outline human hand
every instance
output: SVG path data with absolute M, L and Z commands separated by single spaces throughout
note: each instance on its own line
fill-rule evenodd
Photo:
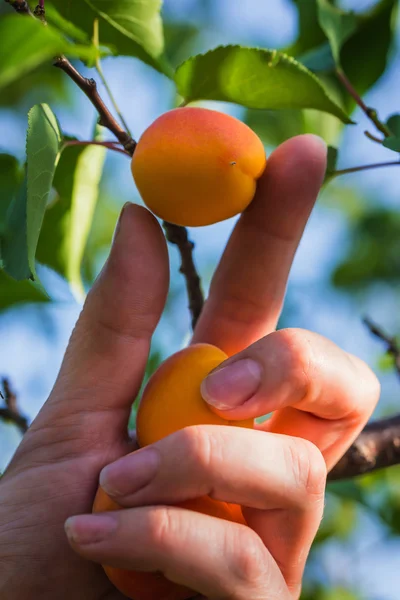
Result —
M 90 511 L 101 467 L 133 449 L 126 435 L 126 426 L 131 402 L 140 384 L 151 334 L 162 308 L 167 283 L 165 247 L 159 231 L 151 217 L 140 208 L 129 207 L 126 211 L 107 266 L 89 296 L 53 392 L 22 443 L 1 484 L 4 501 L 0 510 L 0 543 L 8 551 L 5 571 L 0 574 L 0 589 L 4 598 L 25 598 L 27 591 L 36 591 L 41 597 L 111 599 L 122 598 L 110 585 L 99 567 L 83 561 L 69 550 L 63 537 L 62 524 L 66 517 Z M 294 253 L 323 176 L 325 158 L 318 142 L 308 136 L 289 141 L 273 154 L 253 205 L 240 219 L 215 277 L 209 298 L 195 333 L 195 340 L 214 342 L 230 354 L 238 352 L 273 329 L 281 307 L 287 275 Z M 255 566 L 271 553 L 258 580 L 261 585 L 258 597 L 271 593 L 264 577 L 269 573 L 276 584 L 287 586 L 296 595 L 305 558 L 320 517 L 320 487 L 315 494 L 319 498 L 308 511 L 297 507 L 308 505 L 308 484 L 299 494 L 293 493 L 293 506 L 280 505 L 281 511 L 270 511 L 271 505 L 254 506 L 256 495 L 254 490 L 247 496 L 236 496 L 246 507 L 246 517 L 253 530 L 245 529 L 257 542 Z M 351 428 L 342 413 L 327 423 L 323 439 L 338 438 L 345 429 L 349 444 L 368 417 L 378 392 L 375 382 L 374 398 L 364 407 L 355 409 Z M 299 538 L 286 543 L 294 550 L 288 557 L 298 565 L 292 580 L 262 532 L 273 519 L 279 535 L 299 533 Z M 257 458 L 259 470 L 254 474 L 245 461 L 232 463 L 232 452 L 227 452 L 222 472 L 234 463 L 239 487 L 273 472 Z M 163 546 L 150 556 L 132 557 L 133 548 L 124 548 L 124 558 L 134 568 L 162 569 Z M 299 448 L 320 486 L 324 482 L 318 451 L 310 444 L 300 442 Z M 130 527 L 134 526 L 134 514 L 165 515 L 164 508 L 141 508 L 118 512 L 118 519 L 129 519 Z M 212 556 L 207 559 L 207 547 L 200 544 L 205 560 L 203 574 L 212 584 L 219 567 Z M 179 558 L 179 543 L 165 529 L 165 543 L 177 543 L 176 559 L 167 574 L 176 578 L 176 570 L 186 568 Z M 289 438 L 249 432 L 265 452 L 267 440 L 277 439 L 282 449 Z M 303 404 L 301 413 L 319 425 L 313 414 L 324 402 L 320 395 L 313 406 Z M 199 555 L 199 543 L 195 543 L 196 556 L 187 554 L 186 571 L 195 574 Z M 351 407 L 359 407 L 361 390 L 354 384 L 347 400 Z M 288 489 L 301 488 L 290 477 L 298 457 L 295 452 L 287 471 Z M 301 524 L 285 528 L 278 516 L 294 514 Z M 178 524 L 188 524 L 187 518 L 204 519 L 199 515 L 187 515 L 178 509 L 174 509 Z M 274 482 L 257 491 L 274 503 Z M 221 523 L 213 522 L 214 534 L 223 545 L 225 539 Z M 203 472 L 205 490 L 212 486 L 212 468 Z M 95 553 L 74 545 L 75 549 L 94 560 L 104 560 Z M 280 405 L 264 401 L 267 411 L 286 405 L 281 395 Z M 243 566 L 242 555 L 234 553 L 227 567 L 234 568 L 236 557 Z M 122 549 L 121 538 L 114 538 L 113 551 Z M 247 579 L 240 589 L 244 598 L 249 589 Z M 284 378 L 289 391 L 293 369 Z M 220 590 L 206 590 L 211 597 L 220 597 Z M 217 491 L 220 497 L 226 497 L 228 490 L 223 487 Z M 336 455 L 345 450 L 345 445 L 338 442 Z M 320 372 L 319 385 L 325 385 L 324 372 Z M 254 410 L 251 400 L 247 406 L 237 410 Z M 194 493 L 182 485 L 180 494 Z M 189 581 L 189 586 L 201 590 L 195 581 Z M 227 487 L 235 485 L 227 476 Z M 20 564 L 26 564 L 22 578 Z M 279 574 L 278 563 L 287 581 Z M 186 542 L 183 529 L 178 532 Z M 299 387 L 296 377 L 292 388 Z M 243 469 L 242 480 L 237 474 Z M 157 485 L 152 493 L 158 495 Z

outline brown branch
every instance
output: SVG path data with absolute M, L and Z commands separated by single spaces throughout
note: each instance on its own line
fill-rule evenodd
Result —
M 176 245 L 180 253 L 181 259 L 181 264 L 180 271 L 184 276 L 186 281 L 186 285 L 189 302 L 189 308 L 192 319 L 192 328 L 194 329 L 203 307 L 204 301 L 203 293 L 201 287 L 201 281 L 196 269 L 193 258 L 194 243 L 189 240 L 187 231 L 185 227 L 178 226 L 164 221 L 163 225 L 166 233 L 166 237 L 169 242 Z
M 372 140 L 373 141 L 377 143 L 382 144 L 384 140 L 372 134 L 367 130 L 365 131 L 364 132 L 365 136 Z
M 131 138 L 126 131 L 122 128 L 106 106 L 99 94 L 97 90 L 96 80 L 83 77 L 75 68 L 66 57 L 62 56 L 55 60 L 54 65 L 64 71 L 86 95 L 96 109 L 100 116 L 99 123 L 111 131 L 123 146 L 128 153 L 132 156 L 136 147 L 136 141 Z
M 345 74 L 341 69 L 336 69 L 336 74 L 339 80 L 348 93 L 352 96 L 356 103 L 363 111 L 366 115 L 372 122 L 379 131 L 384 134 L 385 138 L 391 136 L 391 133 L 387 126 L 378 118 L 378 115 L 376 110 L 366 105 Z
M 34 15 L 31 11 L 27 1 L 25 0 L 5 0 L 5 2 L 10 4 L 15 11 L 21 14 L 26 14 L 32 16 Z
M 396 340 L 396 338 L 388 335 L 378 326 L 374 323 L 367 317 L 362 320 L 372 334 L 379 339 L 385 343 L 386 347 L 386 352 L 392 355 L 397 373 L 400 375 L 400 347 Z
M 343 457 L 331 471 L 328 476 L 328 480 L 332 481 L 346 479 L 371 472 L 380 469 L 400 464 L 400 415 L 368 424 Z
M 17 399 L 16 395 L 12 390 L 8 379 L 3 377 L 2 381 L 2 385 L 4 392 L 4 396 L 2 393 L 1 395 L 5 402 L 5 407 L 0 408 L 0 419 L 10 422 L 14 423 L 18 427 L 22 433 L 26 432 L 28 428 L 28 422 L 27 418 L 23 416 L 19 410 L 17 403 Z

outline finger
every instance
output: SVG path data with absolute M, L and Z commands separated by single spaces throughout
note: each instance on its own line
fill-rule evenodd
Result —
M 217 345 L 230 355 L 240 351 L 275 328 L 282 306 L 288 276 L 292 261 L 310 212 L 314 204 L 324 177 L 326 165 L 326 146 L 320 138 L 312 135 L 304 135 L 287 140 L 268 158 L 266 170 L 258 183 L 256 197 L 240 218 L 234 230 L 212 281 L 210 292 L 193 337 L 193 342 L 206 342 Z
M 117 227 L 110 255 L 101 273 L 90 292 L 72 336 L 56 383 L 50 398 L 33 426 L 43 428 L 50 419 L 61 426 L 72 423 L 86 430 L 85 438 L 93 442 L 93 434 L 100 445 L 104 442 L 104 435 L 121 436 L 121 427 L 125 432 L 132 403 L 140 387 L 148 355 L 151 336 L 161 314 L 165 302 L 168 285 L 168 257 L 164 237 L 156 220 L 146 209 L 129 203 L 124 208 Z
M 322 455 L 314 445 L 297 438 L 239 428 L 209 425 L 188 427 L 169 436 L 152 445 L 130 454 L 105 467 L 100 474 L 100 485 L 121 506 L 127 507 L 178 502 L 208 495 L 217 500 L 264 510 L 285 509 L 307 510 L 311 499 L 314 503 L 318 494 L 323 502 L 325 465 Z
M 229 359 L 207 377 L 202 386 L 202 394 L 212 408 L 227 419 L 244 419 L 273 413 L 271 418 L 261 428 L 266 431 L 288 434 L 310 440 L 320 448 L 330 469 L 344 452 L 361 430 L 373 412 L 379 397 L 379 382 L 371 370 L 360 360 L 342 350 L 332 342 L 317 334 L 298 329 L 284 329 L 268 335 L 234 357 Z
M 199 426 L 186 428 L 150 446 L 120 459 L 103 470 L 100 476 L 100 483 L 107 493 L 121 506 L 130 507 L 157 504 L 170 504 L 207 496 L 219 501 L 239 504 L 246 508 L 244 513 L 248 522 L 264 541 L 270 553 L 278 563 L 286 581 L 291 590 L 298 593 L 308 552 L 321 520 L 323 508 L 326 477 L 326 467 L 322 455 L 314 445 L 301 439 L 232 427 L 212 426 Z
M 130 509 L 99 515 L 81 515 L 67 520 L 66 529 L 71 546 L 82 556 L 93 561 L 124 569 L 148 572 L 161 572 L 170 580 L 216 600 L 230 598 L 239 600 L 280 598 L 289 600 L 289 595 L 282 576 L 258 535 L 246 526 L 180 508 L 159 506 Z

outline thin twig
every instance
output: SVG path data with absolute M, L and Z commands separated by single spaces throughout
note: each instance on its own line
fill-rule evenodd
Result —
M 0 419 L 10 422 L 14 423 L 18 427 L 22 433 L 26 432 L 28 428 L 28 422 L 27 418 L 22 415 L 18 408 L 16 394 L 12 390 L 8 379 L 3 377 L 2 381 L 2 385 L 4 392 L 4 396 L 2 393 L 1 395 L 5 402 L 5 407 L 0 409 Z
M 93 145 L 102 146 L 108 149 L 121 153 L 126 156 L 130 158 L 130 154 L 125 150 L 117 146 L 117 142 L 104 142 L 92 140 L 83 141 L 79 140 L 69 140 L 63 143 L 63 148 L 71 146 L 84 146 Z
M 104 75 L 101 63 L 100 56 L 99 28 L 99 20 L 95 18 L 94 22 L 93 33 L 93 42 L 97 52 L 95 64 L 96 70 L 99 75 L 102 82 L 105 88 L 116 113 L 117 113 L 121 123 L 131 138 L 132 136 L 129 127 L 126 122 L 119 107 Z
M 365 136 L 367 137 L 371 140 L 380 144 L 384 143 L 383 142 L 383 139 L 379 138 L 380 137 L 375 136 L 368 131 L 366 131 L 368 130 L 364 131 Z
M 184 276 L 186 281 L 186 285 L 189 302 L 189 308 L 192 319 L 192 328 L 194 329 L 203 307 L 204 301 L 200 278 L 198 274 L 194 263 L 193 256 L 194 243 L 189 240 L 187 231 L 185 227 L 178 226 L 164 221 L 163 225 L 166 233 L 166 237 L 169 242 L 177 246 L 181 257 L 181 264 L 180 271 Z
M 390 161 L 381 163 L 377 163 L 359 166 L 334 171 L 330 174 L 331 178 L 342 175 L 352 173 L 380 168 L 384 167 L 395 166 L 400 166 L 400 160 L 395 161 Z
M 97 90 L 97 85 L 94 79 L 89 79 L 82 76 L 66 57 L 62 56 L 56 59 L 54 65 L 62 70 L 73 80 L 89 99 L 99 113 L 99 123 L 111 131 L 121 143 L 127 152 L 132 156 L 136 146 L 136 142 L 119 124 L 113 116 L 101 98 Z
M 386 347 L 386 352 L 390 354 L 393 358 L 395 363 L 395 367 L 400 377 L 400 347 L 396 340 L 396 338 L 385 333 L 379 326 L 374 323 L 368 317 L 364 317 L 363 321 L 366 326 L 373 335 L 385 343 Z
M 343 457 L 331 471 L 327 478 L 332 481 L 346 479 L 377 470 L 400 464 L 400 415 L 368 424 Z
M 385 138 L 391 136 L 391 132 L 388 128 L 379 118 L 376 110 L 366 105 L 345 74 L 341 69 L 336 69 L 336 73 L 339 80 L 347 91 L 353 98 L 357 104 L 380 132 L 384 134 Z

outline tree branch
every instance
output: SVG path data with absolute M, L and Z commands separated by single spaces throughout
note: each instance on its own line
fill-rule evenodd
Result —
M 328 476 L 328 480 L 332 481 L 346 479 L 371 472 L 380 469 L 400 464 L 400 415 L 368 424 L 343 457 L 331 471 Z
M 391 136 L 391 133 L 387 126 L 379 119 L 376 110 L 366 105 L 345 74 L 341 69 L 336 69 L 336 73 L 339 80 L 348 93 L 352 96 L 356 103 L 363 111 L 366 115 L 372 122 L 379 131 L 384 134 L 385 138 Z
M 16 394 L 12 390 L 8 379 L 3 377 L 2 382 L 2 386 L 4 391 L 4 395 L 0 392 L 1 397 L 5 400 L 5 407 L 0 409 L 0 419 L 10 422 L 14 423 L 18 427 L 22 433 L 26 432 L 28 428 L 28 422 L 27 418 L 22 415 L 18 409 L 17 400 Z
M 166 233 L 166 237 L 169 242 L 176 245 L 180 253 L 181 259 L 181 264 L 180 271 L 185 277 L 187 291 L 189 302 L 189 308 L 192 319 L 192 328 L 194 329 L 203 307 L 204 301 L 203 293 L 201 287 L 201 281 L 196 269 L 193 258 L 194 243 L 189 240 L 187 231 L 185 227 L 178 226 L 164 221 L 163 225 Z
M 55 59 L 54 66 L 64 71 L 86 95 L 96 109 L 99 114 L 99 123 L 111 131 L 129 154 L 132 156 L 137 144 L 120 125 L 110 112 L 101 98 L 97 90 L 97 85 L 95 80 L 91 78 L 90 79 L 83 77 L 64 55 Z
M 33 14 L 31 11 L 27 1 L 25 0 L 5 0 L 5 2 L 9 3 L 14 9 L 16 12 L 33 16 Z
M 386 352 L 392 355 L 394 359 L 396 370 L 400 377 L 400 347 L 396 340 L 396 338 L 388 335 L 378 326 L 374 323 L 367 317 L 362 320 L 372 334 L 385 343 L 386 347 Z

